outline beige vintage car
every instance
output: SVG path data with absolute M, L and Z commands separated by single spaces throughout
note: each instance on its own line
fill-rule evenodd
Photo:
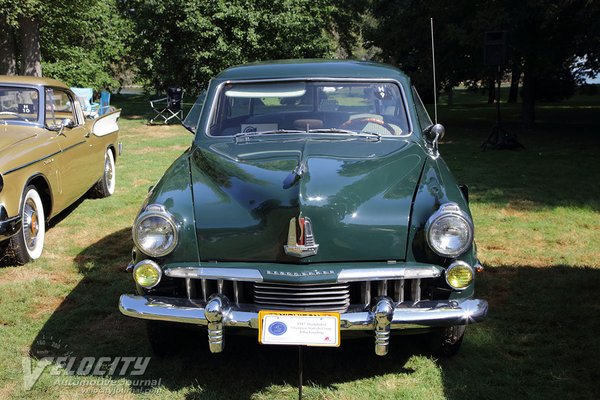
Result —
M 40 257 L 42 253 L 47 222 L 87 193 L 95 197 L 107 197 L 115 192 L 115 161 L 119 151 L 117 123 L 121 110 L 110 112 L 97 119 L 85 118 L 77 98 L 66 85 L 56 80 L 45 78 L 6 76 L 0 76 L 0 246 L 3 262 L 22 264 Z

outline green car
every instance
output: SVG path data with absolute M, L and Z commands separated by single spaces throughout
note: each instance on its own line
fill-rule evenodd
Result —
M 445 131 L 441 125 L 433 124 L 409 78 L 393 66 L 367 62 L 315 60 L 296 60 L 249 64 L 229 68 L 213 79 L 183 124 L 196 135 L 191 147 L 179 157 L 150 191 L 133 225 L 134 257 L 130 266 L 138 293 L 121 295 L 119 306 L 124 315 L 148 320 L 149 337 L 154 351 L 163 354 L 174 342 L 174 324 L 185 324 L 206 327 L 210 351 L 217 353 L 223 351 L 226 333 L 250 329 L 262 344 L 339 346 L 343 338 L 372 334 L 376 355 L 387 355 L 392 334 L 425 334 L 435 355 L 452 355 L 461 347 L 466 325 L 483 320 L 488 311 L 487 301 L 473 298 L 475 272 L 482 270 L 477 258 L 466 186 L 458 185 L 444 161 L 439 156 L 437 143 Z

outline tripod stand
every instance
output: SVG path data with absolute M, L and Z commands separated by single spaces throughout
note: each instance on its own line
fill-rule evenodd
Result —
M 515 149 L 526 148 L 520 143 L 519 143 L 515 135 L 511 133 L 502 127 L 500 108 L 500 101 L 501 71 L 501 66 L 498 65 L 497 70 L 497 87 L 495 95 L 496 111 L 496 123 L 487 139 L 481 146 L 483 151 L 490 149 Z

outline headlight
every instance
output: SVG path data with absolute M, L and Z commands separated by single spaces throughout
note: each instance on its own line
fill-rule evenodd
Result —
M 426 232 L 427 241 L 431 249 L 437 254 L 444 257 L 455 257 L 461 255 L 471 246 L 473 239 L 473 225 L 468 215 L 461 210 L 457 204 L 453 203 L 445 203 L 428 220 L 425 228 Z
M 467 264 L 461 261 L 457 261 L 449 266 L 445 274 L 448 285 L 455 289 L 463 289 L 470 285 L 473 280 L 473 269 Z
M 136 220 L 133 227 L 133 238 L 134 242 L 139 249 L 146 254 L 155 257 L 160 257 L 168 254 L 172 252 L 176 246 L 178 241 L 178 230 L 173 218 L 161 205 L 149 205 L 144 212 L 142 212 Z
M 149 289 L 155 286 L 159 283 L 162 276 L 162 271 L 160 267 L 154 262 L 150 260 L 144 260 L 135 265 L 133 270 L 133 274 L 135 282 L 144 288 Z

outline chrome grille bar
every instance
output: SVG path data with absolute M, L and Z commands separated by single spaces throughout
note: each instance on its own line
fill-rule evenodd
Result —
M 339 311 L 346 311 L 350 304 L 350 292 L 348 284 L 304 284 L 298 285 L 283 283 L 267 283 L 263 282 L 254 284 L 254 300 L 257 305 L 268 308 L 273 307 L 300 310 L 316 310 Z

